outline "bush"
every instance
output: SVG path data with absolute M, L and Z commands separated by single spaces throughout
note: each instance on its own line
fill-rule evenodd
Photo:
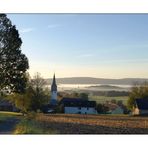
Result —
M 43 133 L 43 130 L 38 127 L 36 123 L 37 122 L 35 122 L 32 120 L 25 119 L 23 120 L 18 124 L 14 133 L 15 134 L 36 134 Z
M 27 119 L 35 119 L 37 115 L 37 113 L 33 111 L 28 113 L 27 114 Z
M 43 126 L 43 125 L 35 120 L 29 119 L 25 118 L 27 119 L 24 119 L 17 125 L 15 130 L 14 133 L 15 134 L 55 134 L 58 133 L 54 130 L 48 128 L 48 129 L 44 127 Z

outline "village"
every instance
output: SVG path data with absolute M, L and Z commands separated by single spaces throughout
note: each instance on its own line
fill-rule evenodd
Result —
M 144 31 L 140 31 L 139 27 L 133 28 L 133 23 L 135 18 L 142 20 L 138 14 L 136 17 L 125 15 L 91 15 L 58 15 L 50 14 L 44 15 L 36 15 L 32 14 L 28 15 L 4 14 L 0 14 L 0 134 L 148 134 L 148 95 L 147 62 L 147 50 L 143 44 L 140 37 L 139 45 L 135 46 L 135 31 L 139 31 L 142 37 Z M 63 84 L 72 85 L 78 85 L 76 89 L 69 88 L 63 89 Z M 86 85 L 86 88 L 81 88 L 79 84 Z M 145 34 L 145 42 L 147 42 L 147 34 Z M 125 30 L 129 29 L 129 31 L 122 31 L 121 27 Z M 146 24 L 144 19 L 141 25 Z M 128 23 L 128 27 L 122 24 Z M 23 26 L 35 26 L 33 28 Z M 127 33 L 134 31 L 130 35 Z M 143 17 L 147 17 L 145 14 Z
M 128 110 L 127 106 L 123 104 L 120 100 L 117 102 L 114 100 L 107 101 L 103 104 L 97 104 L 97 102 L 92 100 L 88 98 L 87 94 L 83 93 L 81 93 L 85 96 L 81 97 L 74 97 L 76 98 L 70 97 L 61 97 L 60 95 L 60 100 L 58 94 L 58 89 L 57 87 L 55 74 L 54 74 L 51 86 L 50 94 L 51 94 L 50 98 L 47 99 L 49 99 L 48 104 L 43 104 L 45 105 L 41 106 L 40 111 L 46 114 L 54 114 L 58 113 L 71 114 L 90 114 L 94 115 L 98 114 L 102 114 L 125 115 L 123 114 L 132 115 L 148 115 L 148 100 L 146 99 L 139 98 L 135 99 L 134 105 L 132 110 Z M 21 110 L 16 107 L 14 103 L 13 103 L 7 99 L 1 98 L 0 101 L 0 111 L 5 111 L 20 112 Z
M 0 4 L 0 106 L 0 147 L 9 148 L 13 147 L 18 148 L 24 148 L 33 147 L 37 148 L 46 147 L 77 148 L 81 147 L 90 148 L 94 147 L 111 148 L 129 148 L 141 148 L 146 146 L 148 135 L 148 0 L 137 0 L 133 1 L 125 0 L 39 0 L 2 0 Z

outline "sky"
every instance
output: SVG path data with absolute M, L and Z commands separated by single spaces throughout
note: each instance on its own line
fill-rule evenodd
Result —
M 108 78 L 148 78 L 148 14 L 7 14 L 7 17 L 11 20 L 13 25 L 15 25 L 18 30 L 23 42 L 21 49 L 24 54 L 28 57 L 30 66 L 29 71 L 30 75 L 32 76 L 37 72 L 41 73 L 41 76 L 45 78 L 52 78 L 54 71 L 57 77 L 61 78 L 64 77 L 85 77 Z

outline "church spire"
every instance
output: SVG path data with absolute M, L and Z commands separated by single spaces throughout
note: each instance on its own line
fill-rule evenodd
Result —
M 51 92 L 56 91 L 57 91 L 57 87 L 56 83 L 55 72 L 54 74 L 52 84 L 51 88 Z
M 52 105 L 56 105 L 57 103 L 57 88 L 55 75 L 54 73 L 53 78 L 53 79 L 51 87 L 51 95 L 50 104 Z

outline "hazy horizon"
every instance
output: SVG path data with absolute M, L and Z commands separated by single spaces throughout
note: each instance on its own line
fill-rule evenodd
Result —
M 89 77 L 118 79 L 121 78 L 148 78 L 148 28 L 147 30 L 148 22 L 148 14 L 8 14 L 8 16 L 19 31 L 21 37 L 23 42 L 21 50 L 25 53 L 29 60 L 30 67 L 29 72 L 31 76 L 38 72 L 45 78 L 52 78 L 54 71 L 57 78 L 70 77 Z
M 104 79 L 148 79 L 148 77 L 146 78 L 141 78 L 143 77 L 139 78 L 141 77 L 137 78 L 139 77 L 134 77 L 120 78 L 110 78 L 96 77 L 92 77 L 90 76 L 86 77 L 80 76 L 82 77 L 76 76 L 78 77 L 70 77 L 66 76 L 68 77 L 55 77 L 58 79 L 71 78 L 91 78 Z M 53 79 L 53 77 L 46 77 L 48 78 L 43 77 L 46 79 Z

